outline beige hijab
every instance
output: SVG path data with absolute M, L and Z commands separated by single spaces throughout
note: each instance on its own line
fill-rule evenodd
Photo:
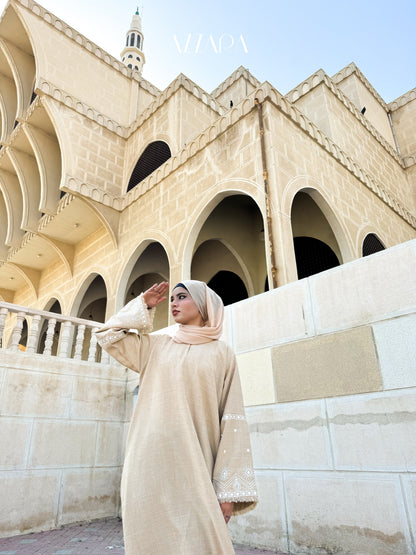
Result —
M 218 340 L 221 336 L 224 316 L 224 306 L 221 298 L 203 282 L 195 280 L 186 280 L 181 282 L 189 292 L 199 311 L 205 323 L 203 327 L 191 325 L 186 325 L 180 324 L 178 329 L 172 339 L 178 343 L 183 343 L 195 345 L 200 344 L 207 343 L 214 340 Z

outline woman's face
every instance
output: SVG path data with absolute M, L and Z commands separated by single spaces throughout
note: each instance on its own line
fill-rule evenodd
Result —
M 203 326 L 203 322 L 202 317 L 198 309 L 189 292 L 184 287 L 178 287 L 173 290 L 171 297 L 171 312 L 176 323 L 187 325 Z

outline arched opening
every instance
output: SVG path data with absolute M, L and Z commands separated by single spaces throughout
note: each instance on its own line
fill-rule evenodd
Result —
M 225 306 L 232 304 L 248 297 L 247 290 L 241 278 L 233 272 L 225 271 L 220 271 L 208 282 L 208 286 L 214 290 L 221 298 Z
M 100 275 L 96 275 L 88 287 L 83 296 L 78 309 L 77 317 L 91 321 L 104 323 L 105 319 L 107 302 L 107 291 L 105 283 L 103 279 Z M 82 354 L 82 360 L 88 360 L 89 348 L 91 337 L 91 328 L 85 328 Z M 100 358 L 101 349 L 98 345 L 97 350 L 97 360 L 101 359 Z M 75 352 L 75 347 L 76 337 L 74 338 L 73 353 Z
M 211 212 L 202 226 L 195 244 L 191 267 L 191 277 L 209 283 L 214 283 L 216 287 L 222 288 L 226 304 L 239 301 L 249 296 L 264 292 L 267 270 L 264 239 L 264 228 L 262 215 L 257 205 L 252 198 L 246 195 L 236 194 L 224 198 Z M 229 285 L 235 287 L 235 294 L 231 293 Z
M 162 245 L 153 241 L 142 253 L 137 260 L 130 274 L 127 285 L 124 302 L 125 304 L 145 291 L 155 283 L 169 280 L 169 263 L 167 255 Z M 162 329 L 168 325 L 169 307 L 168 299 L 158 306 L 153 323 L 153 330 Z
M 294 242 L 295 253 L 298 275 L 298 279 L 302 279 L 337 266 L 339 265 L 338 259 L 330 247 L 323 242 L 317 239 L 309 237 L 295 237 Z
M 365 237 L 363 242 L 362 251 L 362 256 L 367 256 L 386 249 L 385 247 L 376 234 L 370 233 Z
M 342 260 L 340 248 L 334 233 L 327 219 L 319 207 L 307 192 L 298 192 L 293 200 L 291 217 L 294 246 L 297 267 L 298 279 L 304 278 L 326 270 L 339 265 Z
M 42 353 L 44 352 L 47 335 L 48 324 L 48 320 L 43 320 L 40 331 L 38 344 L 37 353 Z M 51 355 L 56 357 L 58 350 L 59 341 L 61 326 L 61 322 L 56 322 L 53 335 L 52 342 Z M 50 312 L 58 314 L 62 314 L 61 306 L 58 300 L 52 298 L 47 304 L 44 310 Z
M 154 141 L 148 145 L 138 160 L 132 173 L 128 184 L 127 191 L 129 191 L 142 181 L 165 162 L 171 157 L 171 152 L 169 146 L 163 141 Z

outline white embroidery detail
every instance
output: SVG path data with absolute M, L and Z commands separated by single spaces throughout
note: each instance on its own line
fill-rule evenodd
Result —
M 231 414 L 224 414 L 222 418 L 222 420 L 241 420 L 245 421 L 246 419 L 247 418 L 243 415 Z
M 251 467 L 246 467 L 241 469 L 237 472 L 232 472 L 230 468 L 224 467 L 213 481 L 213 484 L 219 501 L 227 501 L 242 502 L 257 501 L 257 494 L 254 473 Z
M 123 331 L 119 331 L 114 333 L 109 333 L 103 337 L 99 339 L 99 343 L 103 346 L 105 345 L 109 345 L 118 341 L 124 337 L 125 333 Z

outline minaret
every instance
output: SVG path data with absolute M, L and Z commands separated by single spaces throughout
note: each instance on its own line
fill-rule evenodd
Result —
M 145 59 L 142 49 L 143 47 L 143 35 L 142 31 L 141 18 L 139 14 L 139 9 L 137 8 L 136 12 L 133 16 L 129 31 L 126 36 L 126 44 L 120 55 L 124 64 L 128 67 L 141 73 Z

